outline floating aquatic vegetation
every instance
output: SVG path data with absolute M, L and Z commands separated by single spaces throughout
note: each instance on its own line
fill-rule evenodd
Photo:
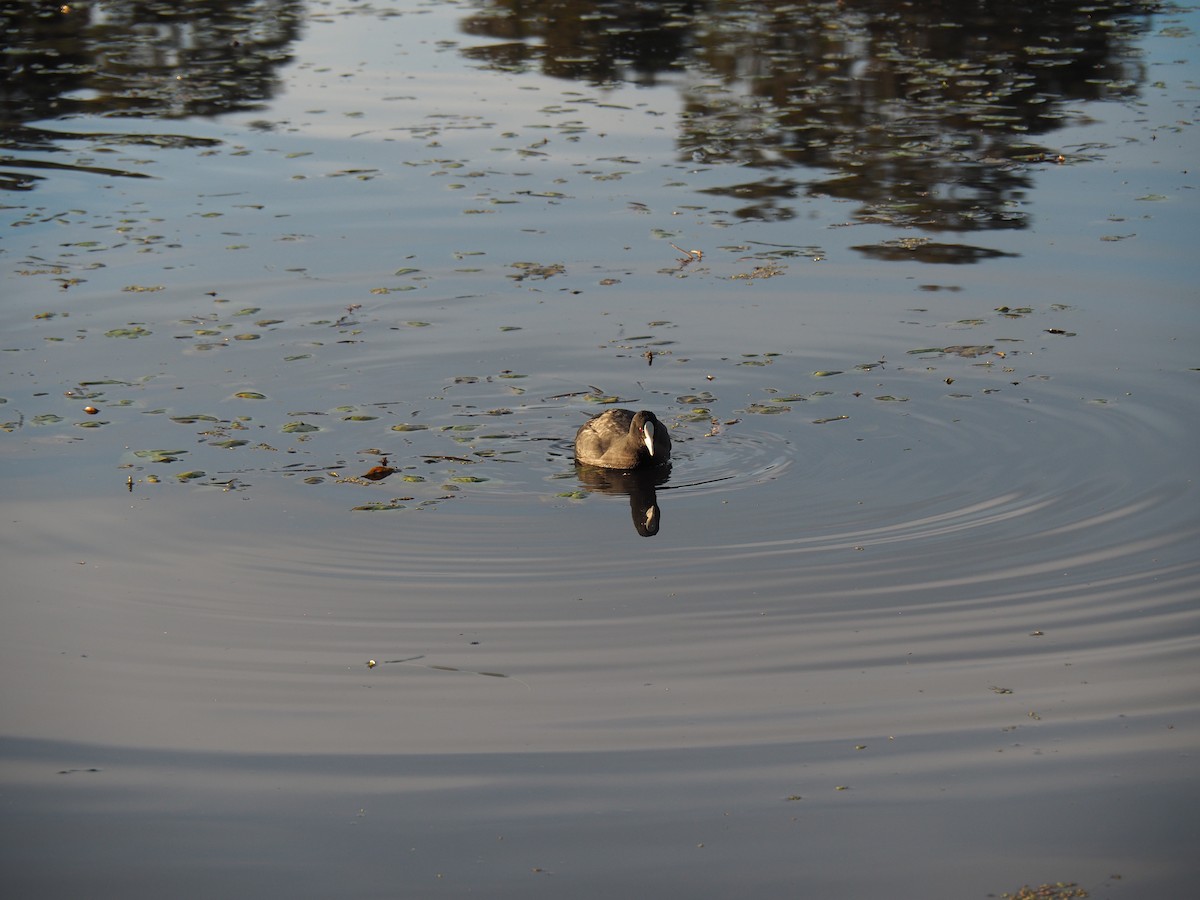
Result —
M 923 348 L 907 351 L 907 355 L 929 355 L 933 354 L 940 355 L 946 354 L 958 356 L 964 358 L 976 358 L 995 352 L 995 345 L 953 345 L 945 347 L 939 347 Z
M 505 276 L 518 282 L 530 279 L 547 280 L 556 275 L 565 274 L 566 270 L 564 265 L 560 263 L 544 264 L 533 262 L 515 262 L 509 264 L 509 267 L 518 269 L 519 273 Z
M 175 475 L 176 479 L 184 483 L 201 478 L 206 477 L 206 472 L 199 470 L 181 472 Z
M 238 399 L 249 400 L 263 400 L 267 399 L 266 395 L 255 391 L 242 391 L 234 394 L 233 396 Z
M 390 430 L 397 432 L 411 432 L 428 430 L 430 426 L 423 424 L 399 423 L 400 424 L 392 425 Z
M 153 333 L 139 325 L 132 325 L 129 327 L 111 329 L 103 335 L 107 337 L 135 339 L 149 335 Z
M 751 403 L 742 410 L 744 413 L 770 415 L 791 412 L 791 407 L 783 404 L 775 404 Z
M 298 434 L 315 432 L 320 431 L 320 427 L 300 421 L 294 421 L 285 424 L 281 428 L 281 432 L 287 434 Z
M 767 279 L 781 275 L 786 273 L 786 267 L 773 264 L 766 264 L 755 268 L 747 273 L 738 273 L 730 276 L 732 280 L 745 280 L 750 281 Z
M 179 457 L 186 454 L 187 450 L 142 449 L 133 451 L 134 456 L 148 461 L 152 463 L 168 463 L 177 461 Z

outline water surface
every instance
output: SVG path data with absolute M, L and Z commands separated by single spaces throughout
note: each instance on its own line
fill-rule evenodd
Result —
M 205 896 L 254 890 L 298 896 L 689 896 L 982 897 L 1069 881 L 1100 897 L 1180 896 L 1193 882 L 1200 521 L 1197 506 L 1196 104 L 1197 12 L 1178 6 L 1040 4 L 990 16 L 888 3 L 666 4 L 339 3 L 85 4 L 10 15 L 2 159 L 4 599 L 0 611 L 3 868 L 18 893 Z M 672 430 L 674 465 L 653 484 L 603 483 L 574 469 L 569 439 L 584 418 L 612 404 L 653 409 Z M 650 537 L 634 526 L 650 490 L 662 516 Z

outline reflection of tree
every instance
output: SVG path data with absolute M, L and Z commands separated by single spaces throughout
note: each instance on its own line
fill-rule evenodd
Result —
M 573 2 L 568 0 L 477 0 L 481 10 L 465 22 L 467 32 L 524 42 L 466 51 L 497 65 L 538 63 L 547 74 L 603 82 L 631 69 L 644 81 L 649 74 L 686 66 L 693 72 L 685 88 L 679 145 L 682 158 L 705 165 L 730 164 L 764 173 L 712 191 L 737 201 L 736 215 L 749 219 L 783 219 L 792 215 L 792 199 L 803 190 L 857 201 L 861 220 L 918 226 L 930 231 L 980 231 L 1026 227 L 1021 197 L 1031 186 L 1029 165 L 1057 160 L 1057 154 L 1036 140 L 1071 120 L 1070 102 L 1132 95 L 1143 76 L 1131 48 L 1156 4 L 1131 0 L 1081 4 L 1059 0 L 964 3 L 948 0 L 714 0 L 708 3 Z M 807 182 L 781 174 L 799 165 L 825 173 Z
M 81 112 L 98 114 L 169 118 L 210 115 L 257 108 L 275 92 L 277 67 L 288 60 L 288 47 L 299 35 L 303 9 L 302 0 L 195 0 L 185 3 L 160 0 L 109 0 L 105 3 L 0 2 L 0 23 L 11 47 L 3 56 L 0 111 L 7 129 L 17 123 Z
M 537 65 L 550 76 L 585 80 L 596 84 L 626 80 L 641 84 L 653 84 L 657 72 L 680 67 L 687 50 L 688 31 L 699 2 L 657 2 L 573 0 L 487 0 L 476 13 L 463 20 L 461 29 L 469 34 L 500 39 L 506 43 L 480 46 L 463 51 L 470 57 L 505 70 L 522 70 Z

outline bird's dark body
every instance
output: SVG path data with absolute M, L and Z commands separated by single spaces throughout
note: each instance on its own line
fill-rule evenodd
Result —
M 620 408 L 608 410 L 584 423 L 578 430 L 575 441 L 575 458 L 578 463 L 612 469 L 631 470 L 649 468 L 669 462 L 671 442 L 667 428 L 649 411 L 635 412 Z

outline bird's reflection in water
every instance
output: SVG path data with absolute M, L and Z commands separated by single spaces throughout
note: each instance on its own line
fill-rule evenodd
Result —
M 642 537 L 649 537 L 657 534 L 661 526 L 661 511 L 657 503 L 656 489 L 669 480 L 671 468 L 669 464 L 647 469 L 624 471 L 577 464 L 576 471 L 581 484 L 587 491 L 610 494 L 623 494 L 629 496 L 631 515 L 635 529 Z

